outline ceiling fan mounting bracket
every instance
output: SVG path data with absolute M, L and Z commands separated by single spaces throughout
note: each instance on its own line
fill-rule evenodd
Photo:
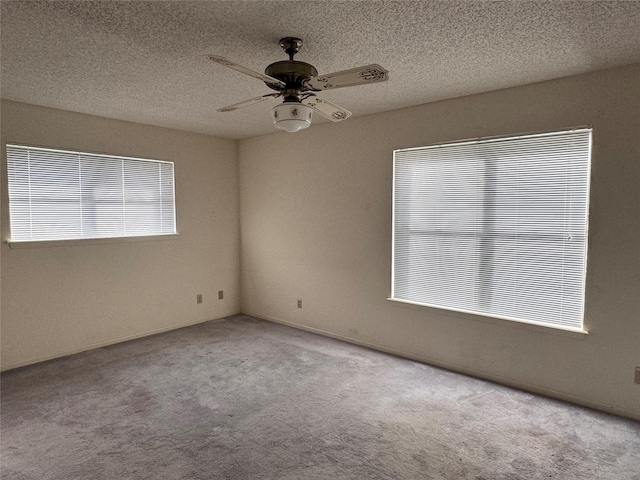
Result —
M 291 61 L 293 61 L 293 56 L 298 53 L 299 49 L 303 46 L 303 42 L 300 38 L 294 37 L 286 37 L 279 40 L 281 41 L 279 43 L 283 49 L 289 56 Z

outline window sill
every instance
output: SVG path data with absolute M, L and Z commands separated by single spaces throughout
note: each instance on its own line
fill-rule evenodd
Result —
M 172 234 L 145 236 L 119 237 L 112 237 L 85 239 L 57 240 L 31 241 L 21 241 L 13 242 L 9 240 L 6 242 L 11 249 L 41 248 L 63 247 L 102 244 L 112 244 L 138 242 L 170 240 L 176 240 L 179 234 Z
M 478 313 L 459 309 L 450 308 L 391 298 L 386 298 L 395 306 L 417 310 L 435 309 L 461 313 L 474 320 L 492 324 L 509 326 L 537 332 L 556 335 L 578 339 L 583 339 L 590 333 L 586 330 L 572 327 L 566 327 L 504 317 L 483 315 Z

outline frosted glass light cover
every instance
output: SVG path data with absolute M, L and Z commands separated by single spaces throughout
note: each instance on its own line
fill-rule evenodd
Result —
M 311 123 L 313 110 L 309 107 L 300 103 L 294 102 L 286 102 L 276 106 L 272 110 L 272 118 L 275 126 L 280 129 L 293 133 L 309 127 Z

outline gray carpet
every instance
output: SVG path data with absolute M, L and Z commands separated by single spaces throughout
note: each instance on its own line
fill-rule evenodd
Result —
M 211 322 L 7 372 L 2 376 L 1 421 L 2 480 L 93 479 L 457 479 L 640 479 L 640 423 L 464 376 L 246 316 L 235 316 L 220 322 Z

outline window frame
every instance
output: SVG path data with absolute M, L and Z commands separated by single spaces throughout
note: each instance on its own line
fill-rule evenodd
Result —
M 582 337 L 590 332 L 586 328 L 587 274 L 587 265 L 589 245 L 589 224 L 591 173 L 593 154 L 593 129 L 591 125 L 582 126 L 527 133 L 509 134 L 440 142 L 419 146 L 393 148 L 392 198 L 391 270 L 390 294 L 387 300 L 404 307 L 416 310 L 421 310 L 434 308 L 445 311 L 456 312 L 471 315 L 474 319 L 492 323 L 502 323 L 506 320 L 508 324 L 532 329 L 546 333 L 553 333 L 554 331 L 563 335 Z M 589 131 L 588 158 L 586 177 L 586 199 L 584 251 L 584 266 L 582 276 L 582 310 L 581 327 L 575 327 L 550 322 L 546 322 L 484 312 L 449 306 L 404 299 L 395 297 L 396 267 L 396 152 L 425 149 L 429 149 L 447 146 L 475 144 L 483 142 L 550 136 L 556 134 Z
M 3 213 L 5 227 L 2 240 L 12 249 L 61 247 L 62 246 L 74 246 L 104 244 L 174 240 L 178 238 L 180 234 L 178 228 L 179 223 L 176 178 L 176 162 L 172 160 L 164 160 L 140 157 L 85 150 L 75 148 L 47 146 L 23 142 L 9 141 L 2 141 L 2 168 L 4 180 L 3 182 L 5 190 L 3 195 L 5 207 Z M 12 236 L 12 227 L 9 194 L 9 170 L 7 148 L 12 146 L 54 151 L 74 154 L 117 159 L 163 163 L 172 163 L 173 177 L 173 201 L 174 233 L 156 233 L 144 235 L 106 236 L 58 239 L 14 240 Z

